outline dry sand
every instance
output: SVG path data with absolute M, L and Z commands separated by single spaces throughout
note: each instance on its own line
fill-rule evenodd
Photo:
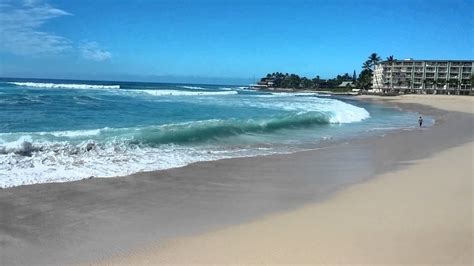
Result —
M 443 95 L 404 95 L 393 97 L 382 97 L 376 96 L 362 95 L 357 97 L 360 99 L 364 99 L 377 101 L 382 102 L 393 102 L 415 104 L 421 104 L 444 110 L 462 112 L 474 114 L 474 97 L 465 96 Z
M 410 264 L 473 265 L 473 159 L 474 143 L 470 142 L 461 146 L 452 148 L 439 152 L 428 158 L 417 161 L 405 168 L 383 174 L 374 179 L 346 188 L 324 201 L 308 205 L 297 210 L 266 216 L 256 221 L 190 237 L 179 238 L 115 257 L 99 264 L 199 264 L 339 264 Z M 423 104 L 446 110 L 473 113 L 474 97 L 438 96 L 428 96 L 424 95 L 381 98 L 367 96 L 361 97 L 368 100 Z

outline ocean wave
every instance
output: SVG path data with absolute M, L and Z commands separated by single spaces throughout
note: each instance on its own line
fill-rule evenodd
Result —
M 29 142 L 33 144 L 30 148 L 34 148 L 38 150 L 43 150 L 43 143 L 66 142 L 72 145 L 79 145 L 84 142 L 91 141 L 98 143 L 119 142 L 125 145 L 136 145 L 141 146 L 154 147 L 165 144 L 183 144 L 194 143 L 213 142 L 219 139 L 247 134 L 263 134 L 285 129 L 293 129 L 333 123 L 339 123 L 340 115 L 329 112 L 306 112 L 265 119 L 249 119 L 245 120 L 233 119 L 215 119 L 141 127 L 123 128 L 104 128 L 100 129 L 67 131 L 35 132 L 0 133 L 0 154 L 15 153 L 23 153 L 24 148 L 23 143 Z M 361 115 L 359 121 L 365 118 Z
M 196 86 L 177 86 L 180 88 L 195 90 L 209 90 L 207 89 L 202 87 Z
M 250 99 L 243 99 L 237 102 L 233 102 L 234 106 L 245 107 L 252 107 L 276 110 L 282 110 L 292 112 L 296 112 L 300 114 L 309 112 L 320 113 L 330 113 L 330 123 L 352 123 L 361 121 L 370 117 L 369 112 L 363 108 L 352 105 L 338 100 L 325 97 L 301 97 L 285 96 L 287 97 L 279 96 L 274 97 L 271 95 L 266 95 L 269 96 L 266 101 L 257 101 Z M 226 104 L 217 101 L 213 104 Z M 262 95 L 258 95 L 260 98 Z
M 170 143 L 177 144 L 181 144 L 201 142 L 212 141 L 222 138 L 252 133 L 270 133 L 278 130 L 305 127 L 318 124 L 330 124 L 330 114 L 312 114 L 308 113 L 303 115 L 295 115 L 276 118 L 263 120 L 209 120 L 175 124 L 171 124 L 154 127 L 147 127 L 135 132 L 133 143 L 150 145 L 150 146 Z
M 243 97 L 231 102 L 234 107 L 253 107 L 279 110 L 270 113 L 266 118 L 252 119 L 214 119 L 157 125 L 123 128 L 111 128 L 34 132 L 0 133 L 0 187 L 8 187 L 29 184 L 51 182 L 62 182 L 82 179 L 92 176 L 109 177 L 132 174 L 138 172 L 173 168 L 183 166 L 192 162 L 287 152 L 286 147 L 279 150 L 280 141 L 272 142 L 271 138 L 278 135 L 273 132 L 281 132 L 283 136 L 300 132 L 294 129 L 315 127 L 319 125 L 325 127 L 332 123 L 351 123 L 361 121 L 371 116 L 365 109 L 333 99 L 321 99 L 317 97 L 294 97 L 290 95 L 286 98 L 276 97 L 257 100 L 251 97 Z M 149 95 L 166 96 L 170 95 L 169 90 L 128 90 L 120 89 L 113 92 L 126 94 L 139 93 Z M 184 92 L 193 95 L 207 95 L 202 93 L 210 93 L 217 95 L 236 94 L 236 91 L 187 91 L 171 90 L 172 95 L 180 95 Z M 216 105 L 230 103 L 217 97 L 211 102 Z M 262 141 L 271 145 L 264 144 L 267 149 L 262 149 Z
M 103 85 L 81 84 L 72 84 L 52 83 L 48 83 L 26 82 L 8 82 L 9 84 L 13 84 L 13 85 L 30 87 L 41 88 L 51 88 L 72 89 L 120 89 L 120 85 Z
M 203 90 L 207 91 L 212 90 L 211 88 L 207 88 L 198 86 L 192 86 L 182 85 L 177 87 L 190 90 Z M 219 87 L 218 90 L 234 90 L 238 88 L 226 87 Z
M 62 182 L 77 180 L 93 176 L 106 177 L 126 175 L 142 171 L 150 171 L 180 167 L 197 161 L 210 161 L 219 159 L 263 155 L 288 152 L 287 148 L 278 150 L 278 147 L 268 147 L 241 145 L 234 146 L 216 145 L 218 139 L 249 134 L 267 133 L 283 129 L 288 129 L 329 123 L 329 114 L 305 114 L 262 120 L 209 120 L 153 126 L 132 128 L 107 128 L 91 130 L 19 133 L 0 134 L 0 188 L 39 183 Z
M 99 143 L 87 141 L 77 145 L 72 145 L 67 142 L 55 142 L 33 143 L 25 141 L 21 143 L 21 147 L 14 153 L 0 153 L 0 188 L 5 188 L 17 186 L 41 183 L 64 182 L 79 180 L 92 177 L 111 177 L 127 175 L 143 171 L 150 171 L 174 168 L 201 161 L 211 161 L 220 159 L 272 154 L 278 152 L 270 149 L 251 148 L 201 147 L 181 146 L 169 144 L 156 147 L 149 147 L 137 145 L 129 145 L 123 142 L 114 141 L 105 143 Z
M 238 94 L 238 92 L 236 91 L 193 91 L 173 90 L 127 90 L 127 92 L 130 92 L 146 94 L 156 96 L 214 96 L 227 95 L 231 95 Z
M 274 92 L 270 94 L 274 96 L 319 96 L 319 94 L 315 92 Z

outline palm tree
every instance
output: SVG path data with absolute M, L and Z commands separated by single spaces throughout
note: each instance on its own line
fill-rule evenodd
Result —
M 362 67 L 364 70 L 372 71 L 371 66 L 371 64 L 369 60 L 368 60 L 365 62 L 364 63 Z
M 385 59 L 389 63 L 390 67 L 390 84 L 391 90 L 393 93 L 393 64 L 395 60 L 393 55 L 391 55 Z
M 377 55 L 377 53 L 372 53 L 368 58 L 368 62 L 370 67 L 372 71 L 372 74 L 375 70 L 376 66 L 381 60 L 380 56 Z M 375 79 L 375 84 L 379 84 L 380 83 L 376 80 Z
M 381 61 L 381 58 L 376 54 L 378 53 L 372 53 L 368 58 L 368 60 L 370 63 L 371 68 L 374 70 L 376 65 Z

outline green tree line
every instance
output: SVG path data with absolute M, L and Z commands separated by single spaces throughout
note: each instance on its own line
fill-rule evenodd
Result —
M 292 74 L 277 72 L 267 74 L 265 78 L 261 78 L 260 82 L 266 82 L 270 81 L 273 82 L 273 87 L 280 88 L 303 89 L 308 89 L 331 88 L 336 87 L 343 82 L 347 81 L 356 82 L 356 74 L 354 70 L 354 74 L 351 76 L 347 73 L 341 75 L 337 75 L 335 78 L 329 79 L 321 79 L 319 75 L 317 75 L 313 78 L 301 77 L 296 74 Z

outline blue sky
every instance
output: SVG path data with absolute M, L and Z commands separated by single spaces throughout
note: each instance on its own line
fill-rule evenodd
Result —
M 137 0 L 133 1 L 109 0 L 26 0 L 0 0 L 0 76 L 85 79 L 126 80 L 221 83 L 246 83 L 269 72 L 280 71 L 313 77 L 317 74 L 326 79 L 345 72 L 359 71 L 363 62 L 370 53 L 376 52 L 384 58 L 392 54 L 396 58 L 435 59 L 474 59 L 474 0 L 424 1 L 312 1 L 296 0 L 292 1 L 208 0 L 183 1 L 175 0 Z

